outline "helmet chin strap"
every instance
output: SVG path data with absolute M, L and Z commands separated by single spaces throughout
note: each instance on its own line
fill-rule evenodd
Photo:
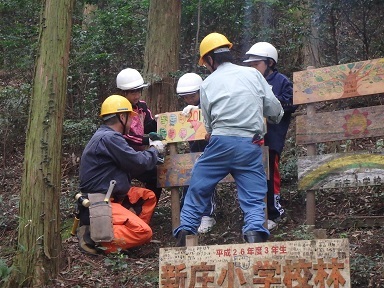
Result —
M 268 59 L 263 61 L 265 62 L 267 67 L 263 74 L 264 77 L 266 78 L 270 73 L 271 69 L 269 65 L 269 61 Z
M 125 135 L 126 133 L 125 134 L 126 130 L 126 125 L 128 121 L 128 113 L 124 113 L 126 114 L 125 121 L 125 122 L 124 124 L 120 117 L 120 115 L 118 115 L 119 122 L 122 124 L 123 128 L 123 133 L 121 134 Z
M 216 70 L 214 67 L 214 61 L 213 57 L 210 57 L 208 58 L 212 60 L 212 65 L 209 63 L 205 63 L 208 65 L 209 65 L 212 70 L 211 74 L 212 73 Z
M 263 74 L 263 75 L 265 78 L 270 75 L 274 70 L 275 72 L 275 69 L 276 63 L 271 58 L 269 58 L 266 60 L 263 61 L 265 62 L 267 67 Z M 271 60 L 272 62 L 272 66 L 269 65 Z

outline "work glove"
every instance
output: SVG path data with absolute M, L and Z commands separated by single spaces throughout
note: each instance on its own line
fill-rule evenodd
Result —
M 149 139 L 153 141 L 160 140 L 160 141 L 165 139 L 162 137 L 163 136 L 155 132 L 150 132 L 148 135 Z
M 163 141 L 158 140 L 154 140 L 154 141 L 150 139 L 149 138 L 149 143 L 150 147 L 153 147 L 157 149 L 159 153 L 159 154 L 163 154 L 165 151 L 165 145 L 161 142 Z
M 284 112 L 283 108 L 282 108 L 279 115 L 277 116 L 268 116 L 266 119 L 268 123 L 273 124 L 278 124 L 281 120 L 284 114 Z
M 191 112 L 192 109 L 197 109 L 200 107 L 192 105 L 190 105 L 186 106 L 182 111 L 181 114 L 184 116 L 188 116 Z

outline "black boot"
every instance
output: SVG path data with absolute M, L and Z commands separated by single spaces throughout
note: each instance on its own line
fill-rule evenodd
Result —
M 188 235 L 192 235 L 193 233 L 187 230 L 181 230 L 177 233 L 176 240 L 176 247 L 182 247 L 186 246 L 186 236 Z
M 79 243 L 80 250 L 88 254 L 94 255 L 98 255 L 98 251 L 95 246 L 95 242 L 90 238 L 90 226 L 88 225 L 84 225 L 80 227 L 79 227 L 77 232 L 77 236 Z
M 266 242 L 268 238 L 268 236 L 266 233 L 255 231 L 248 231 L 242 236 L 244 236 L 244 240 L 248 243 L 257 243 Z

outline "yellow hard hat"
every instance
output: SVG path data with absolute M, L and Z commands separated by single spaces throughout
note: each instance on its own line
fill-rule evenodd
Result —
M 223 35 L 219 33 L 214 32 L 209 34 L 201 41 L 200 46 L 200 54 L 199 65 L 202 66 L 204 62 L 203 58 L 206 54 L 215 49 L 224 46 L 228 46 L 228 48 L 232 48 L 233 44 L 229 42 L 227 38 Z
M 114 116 L 111 114 L 122 113 L 127 112 L 134 113 L 132 107 L 131 103 L 125 97 L 118 95 L 112 95 L 108 97 L 107 97 L 102 104 L 101 109 L 100 117 L 105 118 L 104 116 L 109 115 Z

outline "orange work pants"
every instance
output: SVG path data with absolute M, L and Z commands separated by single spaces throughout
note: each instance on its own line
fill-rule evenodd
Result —
M 141 245 L 150 241 L 153 235 L 152 230 L 148 224 L 152 216 L 156 203 L 156 198 L 154 192 L 148 189 L 139 187 L 131 187 L 127 194 L 130 203 L 134 204 L 142 198 L 144 201 L 141 212 L 139 215 L 124 207 L 119 203 L 111 203 L 112 207 L 112 215 L 114 238 L 112 242 L 102 242 L 101 245 L 106 248 L 103 252 L 107 253 L 116 252 L 120 250 L 124 250 Z

